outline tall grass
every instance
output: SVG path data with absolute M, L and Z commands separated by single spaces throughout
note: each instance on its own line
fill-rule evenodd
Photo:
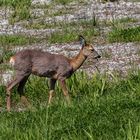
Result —
M 128 29 L 118 28 L 113 29 L 110 33 L 109 31 L 108 38 L 109 42 L 133 42 L 138 41 L 136 42 L 140 41 L 140 26 L 137 27 L 129 28 Z
M 73 0 L 54 0 L 54 2 L 58 3 L 56 4 L 60 4 L 64 5 L 69 4 L 69 3 L 75 1 Z
M 10 46 L 7 48 L 13 47 L 11 46 L 16 46 L 20 45 L 20 46 L 24 45 L 28 45 L 34 43 L 39 42 L 43 39 L 36 38 L 31 36 L 27 36 L 18 34 L 13 34 L 15 35 L 0 35 L 0 45 L 4 47 L 6 46 Z
M 75 22 L 72 22 L 68 23 L 64 21 L 63 22 L 47 23 L 43 22 L 45 21 L 41 21 L 37 23 L 33 23 L 32 25 L 23 25 L 27 28 L 32 29 L 40 29 L 53 28 L 57 28 L 61 29 L 61 31 L 57 31 L 53 33 L 52 34 L 47 36 L 47 41 L 50 43 L 67 43 L 75 41 L 77 37 L 77 33 L 83 35 L 88 37 L 86 38 L 92 39 L 94 37 L 99 35 L 99 30 L 97 29 L 98 23 L 97 19 L 95 18 L 91 20 L 83 20 Z
M 4 6 L 12 8 L 13 12 L 9 20 L 12 24 L 13 23 L 21 20 L 26 20 L 30 18 L 31 17 L 30 14 L 31 0 L 0 0 L 0 5 L 1 7 Z
M 26 86 L 26 90 L 28 98 L 32 102 L 34 109 L 21 112 L 12 111 L 11 113 L 3 112 L 0 115 L 0 139 L 9 140 L 7 139 L 16 140 L 32 140 L 36 139 L 43 140 L 54 140 L 58 139 L 63 140 L 83 140 L 87 139 L 92 140 L 136 140 L 140 139 L 140 93 L 139 95 L 140 87 L 140 72 L 138 72 L 129 75 L 126 79 L 121 79 L 116 77 L 110 81 L 107 76 L 102 76 L 95 74 L 91 79 L 83 73 L 78 73 L 70 78 L 67 83 L 69 88 L 72 101 L 70 107 L 66 104 L 61 93 L 61 89 L 57 85 L 56 91 L 56 95 L 51 106 L 47 108 L 48 89 L 48 85 L 46 79 L 32 76 L 28 82 Z M 0 88 L 1 106 L 4 107 L 5 105 L 5 89 L 2 85 Z M 13 101 L 17 103 L 19 97 L 14 89 L 13 97 Z

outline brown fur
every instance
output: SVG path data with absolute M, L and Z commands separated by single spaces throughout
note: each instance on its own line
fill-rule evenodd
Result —
M 24 98 L 23 102 L 29 104 L 26 98 L 25 97 L 23 90 L 27 80 L 31 73 L 32 74 L 42 77 L 46 77 L 50 78 L 50 85 L 49 100 L 48 102 L 50 103 L 54 94 L 54 90 L 56 81 L 58 80 L 63 91 L 63 93 L 69 103 L 70 101 L 67 88 L 66 86 L 65 79 L 69 78 L 76 70 L 80 68 L 80 67 L 86 59 L 92 52 L 96 52 L 96 57 L 100 57 L 94 49 L 92 45 L 90 44 L 86 44 L 86 43 L 85 39 L 81 36 L 80 37 L 81 41 L 83 42 L 82 44 L 82 48 L 77 56 L 71 59 L 64 56 L 63 55 L 53 54 L 47 52 L 43 52 L 39 50 L 24 50 L 20 52 L 19 52 L 12 57 L 11 57 L 10 61 L 14 67 L 16 72 L 16 74 L 15 78 L 7 87 L 7 110 L 10 111 L 11 105 L 10 97 L 12 88 L 18 84 L 18 93 L 20 94 L 22 101 Z

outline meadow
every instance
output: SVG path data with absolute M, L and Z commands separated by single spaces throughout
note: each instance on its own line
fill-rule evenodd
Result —
M 126 77 L 122 77 L 115 73 L 109 71 L 104 74 L 95 73 L 90 76 L 83 72 L 76 72 L 67 82 L 68 87 L 71 98 L 71 104 L 67 105 L 62 93 L 62 90 L 57 83 L 56 94 L 51 105 L 48 107 L 48 94 L 49 90 L 48 79 L 31 76 L 25 87 L 25 92 L 31 104 L 30 108 L 25 107 L 21 102 L 15 87 L 12 93 L 12 108 L 11 112 L 6 112 L 6 95 L 5 86 L 0 84 L 0 140 L 77 140 L 140 140 L 140 70 L 134 69 L 131 70 Z M 39 30 L 55 28 L 60 30 L 57 31 L 45 36 L 40 35 L 38 36 L 32 36 L 25 34 L 0 34 L 0 72 L 4 72 L 8 70 L 12 70 L 8 63 L 10 57 L 15 53 L 15 48 L 24 47 L 34 44 L 38 45 L 43 42 L 51 44 L 55 43 L 59 44 L 76 42 L 78 34 L 84 35 L 89 40 L 96 44 L 105 43 L 124 43 L 133 42 L 140 43 L 140 26 L 129 26 L 138 22 L 138 19 L 128 17 L 128 18 L 115 19 L 111 21 L 99 21 L 97 17 L 94 14 L 93 19 L 87 20 L 88 19 L 68 22 L 64 21 L 50 23 L 44 22 L 45 17 L 41 17 L 35 22 L 33 21 L 30 25 L 28 22 L 37 18 L 33 16 L 32 11 L 36 8 L 41 8 L 45 14 L 46 17 L 53 17 L 68 14 L 76 10 L 71 7 L 66 7 L 72 2 L 76 2 L 76 0 L 55 0 L 49 5 L 32 5 L 30 0 L 0 0 L 0 7 L 5 8 L 9 7 L 12 12 L 8 17 L 9 24 L 12 25 L 19 22 L 23 28 L 31 30 Z M 105 57 L 104 55 L 102 59 L 111 59 L 112 55 L 107 52 Z M 53 8 L 61 4 L 62 8 L 58 9 L 54 12 L 50 12 Z M 78 0 L 79 4 L 84 5 L 88 4 L 83 0 Z M 101 32 L 103 28 L 105 28 L 105 32 Z M 140 56 L 140 52 L 136 53 Z
M 84 73 L 78 73 L 72 76 L 67 82 L 69 89 L 71 97 L 71 104 L 67 105 L 62 94 L 62 92 L 58 85 L 56 89 L 56 95 L 53 100 L 53 103 L 49 106 L 47 106 L 48 90 L 48 86 L 46 78 L 39 78 L 32 76 L 29 80 L 26 86 L 25 91 L 29 100 L 32 104 L 31 109 L 27 109 L 27 107 L 25 111 L 17 111 L 16 109 L 17 105 L 19 108 L 19 96 L 16 92 L 16 90 L 13 91 L 13 110 L 9 113 L 3 110 L 0 114 L 0 140 L 10 140 L 53 140 L 96 140 L 140 140 L 140 93 L 139 95 L 140 88 L 140 71 L 133 71 L 124 79 L 119 78 L 112 74 L 112 76 L 95 74 L 91 77 L 89 77 Z M 0 86 L 1 107 L 5 108 L 5 87 Z

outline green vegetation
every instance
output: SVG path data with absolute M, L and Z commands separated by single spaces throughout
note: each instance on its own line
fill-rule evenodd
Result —
M 118 28 L 113 29 L 111 32 L 109 32 L 108 37 L 109 42 L 131 42 L 140 41 L 140 26 L 137 27 L 129 28 L 126 29 Z
M 102 0 L 102 2 L 118 2 L 120 0 Z
M 26 36 L 17 34 L 13 35 L 0 35 L 0 46 L 6 46 L 10 47 L 11 46 L 24 45 L 33 43 L 38 42 L 41 40 L 42 39 L 40 39 L 33 37 Z
M 2 47 L 0 48 L 1 54 L 0 54 L 0 72 L 5 71 L 5 70 L 11 69 L 11 67 L 8 65 L 9 63 L 7 63 L 12 55 L 14 55 L 14 51 L 11 50 L 9 47 L 6 46 L 5 47 Z M 0 79 L 0 80 L 2 80 Z M 1 81 L 0 82 L 1 82 Z
M 14 23 L 21 20 L 26 20 L 30 18 L 30 12 L 31 0 L 21 0 L 23 1 L 18 0 L 14 0 L 14 3 L 11 5 L 14 11 L 10 18 L 10 22 L 13 23 Z
M 57 16 L 62 16 L 68 14 L 72 14 L 74 9 L 68 8 L 69 7 L 64 7 L 55 12 L 49 15 L 50 16 L 52 17 Z
M 84 3 L 85 3 L 85 0 L 54 0 L 53 2 L 57 4 L 66 5 L 67 5 L 73 2 Z
M 1 56 L 2 56 L 3 63 L 7 61 L 8 59 L 9 61 L 9 58 L 15 53 L 13 51 L 9 50 L 7 50 L 3 48 L 3 52 Z
M 6 63 L 4 63 L 0 64 L 0 72 L 3 73 L 6 71 L 11 70 L 12 69 L 8 62 Z M 2 83 L 1 74 L 0 76 L 0 83 Z M 8 58 L 7 62 L 9 60 Z
M 95 27 L 98 26 L 98 22 L 95 18 L 93 19 L 88 21 L 88 20 L 79 21 L 75 22 L 68 23 L 64 22 L 52 23 L 53 24 L 48 23 L 48 24 L 43 22 L 41 19 L 40 23 L 35 23 L 29 26 L 30 25 L 25 25 L 26 28 L 37 29 L 54 28 L 62 29 L 62 31 L 55 32 L 51 34 L 51 35 L 47 37 L 47 41 L 50 43 L 66 43 L 75 41 L 77 37 L 77 34 L 81 34 L 85 36 L 87 36 L 88 39 L 92 39 L 95 36 L 99 35 L 99 32 L 97 28 Z
M 118 20 L 114 21 L 117 23 L 131 23 L 129 22 L 133 23 L 138 22 L 138 19 L 131 18 L 129 17 L 125 17 L 127 18 L 122 18 Z
M 13 6 L 11 5 L 16 4 L 16 0 L 15 1 L 13 0 L 0 0 L 0 6 Z
M 74 41 L 77 40 L 77 33 L 78 31 L 80 35 L 81 34 L 85 36 L 89 39 L 98 33 L 93 29 L 92 30 L 88 29 L 82 31 L 69 29 L 68 30 L 64 30 L 64 31 L 60 33 L 61 32 L 58 32 L 51 34 L 52 35 L 48 37 L 48 42 L 53 43 L 69 43 Z
M 81 30 L 84 29 L 89 28 L 93 29 L 92 28 L 97 26 L 99 25 L 98 21 L 95 17 L 91 20 L 84 20 L 78 21 L 67 23 L 66 21 L 64 22 L 65 21 L 61 22 L 46 23 L 45 24 L 44 19 L 40 20 L 41 21 L 37 23 L 27 24 L 29 25 L 25 24 L 24 27 L 26 27 L 28 29 L 40 29 L 53 28 L 57 28 L 65 30 L 65 29 L 70 28 L 77 29 L 81 28 Z
M 0 6 L 4 6 L 12 8 L 13 12 L 9 20 L 11 24 L 12 22 L 12 24 L 14 23 L 21 20 L 25 20 L 26 18 L 26 20 L 30 18 L 30 12 L 31 0 L 0 0 Z
M 23 6 L 26 5 L 30 5 L 31 4 L 31 0 L 21 0 L 23 1 L 17 0 L 0 0 L 0 6 L 13 6 L 14 7 L 18 6 L 19 3 L 20 5 L 23 4 Z
M 16 140 L 31 140 L 35 139 L 48 140 L 60 139 L 71 140 L 83 140 L 87 139 L 104 140 L 136 140 L 140 139 L 140 93 L 139 95 L 140 87 L 140 72 L 136 72 L 132 71 L 135 73 L 129 76 L 125 79 L 121 79 L 113 76 L 111 81 L 105 76 L 93 75 L 93 77 L 89 79 L 86 75 L 82 73 L 78 73 L 68 80 L 67 84 L 70 90 L 70 94 L 72 98 L 71 106 L 67 106 L 63 97 L 61 89 L 58 86 L 56 89 L 56 95 L 51 106 L 47 108 L 48 89 L 48 85 L 45 79 L 41 78 L 31 77 L 26 86 L 26 90 L 28 98 L 33 104 L 34 110 L 19 112 L 12 111 L 11 113 L 4 112 L 0 114 L 0 139 L 9 140 L 7 139 Z M 1 106 L 4 107 L 5 105 L 5 89 L 2 85 L 0 88 Z M 13 93 L 13 99 L 16 104 L 19 97 L 17 94 Z
M 123 79 L 112 74 L 111 75 L 100 75 L 96 74 L 90 78 L 84 73 L 78 73 L 72 76 L 67 82 L 72 100 L 70 107 L 67 105 L 62 94 L 61 88 L 58 85 L 56 89 L 56 94 L 51 105 L 47 108 L 48 90 L 49 92 L 48 81 L 44 78 L 40 78 L 31 76 L 26 86 L 25 91 L 29 100 L 32 104 L 32 109 L 27 109 L 19 102 L 19 96 L 14 88 L 12 98 L 13 103 L 12 104 L 13 110 L 9 113 L 5 112 L 6 102 L 5 100 L 6 96 L 5 86 L 1 85 L 0 86 L 0 140 L 74 140 L 140 140 L 140 93 L 139 95 L 140 87 L 140 71 L 133 71 L 127 78 Z M 81 34 L 90 40 L 93 40 L 93 37 L 98 36 L 99 32 L 98 28 L 99 24 L 95 16 L 91 21 L 80 21 L 68 23 L 67 22 L 55 22 L 50 24 L 46 24 L 44 18 L 38 23 L 29 24 L 24 26 L 31 29 L 41 29 L 52 28 L 61 30 L 46 36 L 47 42 L 50 43 L 68 43 L 77 40 L 77 34 Z M 137 20 L 128 18 L 116 20 L 108 24 L 114 28 L 108 35 L 109 42 L 123 42 L 140 41 L 140 27 L 128 28 L 123 28 L 129 26 L 122 26 L 128 23 L 138 22 Z M 3 50 L 2 53 L 2 59 L 0 58 L 4 63 L 0 64 L 0 72 L 11 68 L 6 63 L 10 56 L 13 55 L 12 47 L 30 44 L 40 42 L 43 38 L 38 39 L 38 38 L 21 35 L 0 35 L 0 45 Z M 0 0 L 0 7 L 10 7 L 13 11 L 13 12 L 9 19 L 11 24 L 23 20 L 31 19 L 30 8 L 38 7 L 35 5 L 31 7 L 31 0 Z M 64 5 L 64 7 L 54 13 L 44 13 L 48 16 L 57 16 L 70 13 L 74 9 L 66 9 L 66 5 L 76 0 L 54 0 L 52 5 L 40 5 L 40 7 L 49 10 L 54 8 L 58 4 Z M 107 58 L 112 58 L 111 54 L 107 54 L 107 52 L 103 52 L 103 56 Z M 17 112 L 19 107 L 26 111 Z
M 71 2 L 76 1 L 74 0 L 54 0 L 55 3 L 65 5 L 70 3 Z
M 112 26 L 114 28 L 124 28 L 128 27 L 130 23 L 134 23 L 138 22 L 138 19 L 127 17 L 126 18 L 116 19 L 115 19 L 111 21 L 106 21 L 106 19 L 103 23 L 108 26 Z

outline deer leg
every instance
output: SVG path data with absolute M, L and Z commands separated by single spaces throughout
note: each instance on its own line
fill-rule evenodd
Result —
M 55 87 L 56 79 L 50 79 L 50 86 L 49 97 L 48 104 L 50 104 L 53 96 L 54 96 L 54 91 Z
M 18 92 L 20 95 L 21 101 L 24 105 L 29 106 L 30 106 L 30 104 L 26 97 L 25 98 L 24 88 L 29 76 L 27 76 L 23 78 L 20 82 L 17 90 L 18 90 Z
M 69 105 L 70 103 L 70 99 L 66 85 L 66 84 L 65 80 L 59 80 L 60 85 L 62 89 L 62 90 L 67 102 L 68 102 Z
M 11 91 L 13 88 L 14 87 L 25 77 L 21 76 L 20 77 L 18 76 L 14 79 L 16 80 L 14 80 L 8 85 L 6 89 L 7 93 L 6 92 L 7 96 L 7 102 L 6 100 L 7 104 L 7 110 L 10 111 L 11 107 Z

